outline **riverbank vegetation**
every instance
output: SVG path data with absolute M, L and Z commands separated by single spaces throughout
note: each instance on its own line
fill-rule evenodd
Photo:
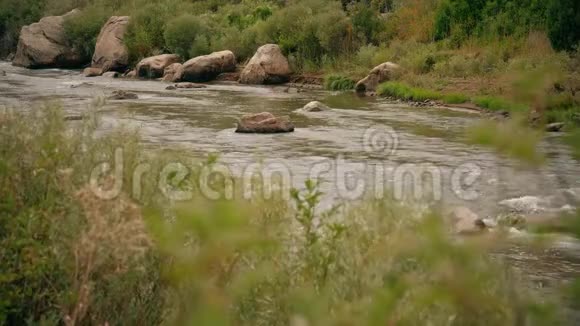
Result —
M 397 79 L 409 86 L 445 93 L 455 93 L 470 97 L 492 96 L 512 102 L 522 102 L 514 83 L 524 75 L 537 79 L 532 73 L 538 72 L 545 82 L 535 86 L 545 97 L 567 97 L 566 104 L 552 107 L 538 99 L 529 107 L 542 106 L 539 111 L 557 110 L 578 112 L 580 63 L 577 47 L 580 41 L 579 2 L 571 0 L 526 1 L 410 0 L 366 0 L 356 1 L 310 0 L 281 1 L 269 0 L 206 0 L 202 1 L 168 0 L 155 1 L 147 0 L 122 1 L 100 0 L 61 1 L 51 0 L 1 0 L 0 5 L 0 48 L 5 52 L 13 51 L 20 27 L 48 14 L 59 14 L 76 7 L 83 9 L 82 15 L 70 20 L 66 29 L 74 46 L 83 50 L 84 55 L 89 59 L 100 27 L 110 15 L 128 15 L 132 17 L 126 41 L 133 62 L 150 55 L 171 52 L 187 58 L 224 49 L 232 50 L 242 64 L 249 59 L 260 45 L 267 43 L 279 43 L 296 73 L 343 77 L 347 80 L 359 80 L 373 67 L 388 60 L 400 64 L 405 72 Z M 328 82 L 330 89 L 350 89 L 350 83 Z M 567 118 L 567 114 L 553 113 L 551 119 Z
M 98 133 L 98 119 L 90 113 L 81 122 L 66 122 L 59 105 L 48 105 L 37 110 L 2 113 L 0 117 L 0 255 L 0 323 L 5 324 L 85 325 L 92 324 L 127 325 L 145 324 L 246 325 L 364 325 L 450 323 L 476 325 L 525 323 L 531 325 L 553 324 L 559 314 L 545 297 L 540 299 L 527 289 L 522 279 L 499 260 L 490 258 L 488 251 L 501 237 L 488 241 L 484 238 L 457 240 L 451 237 L 442 219 L 436 213 L 427 213 L 387 200 L 366 200 L 360 203 L 346 203 L 324 212 L 318 204 L 322 195 L 315 181 L 307 181 L 304 190 L 293 190 L 287 200 L 281 192 L 266 200 L 257 187 L 252 200 L 210 200 L 201 193 L 200 171 L 216 166 L 215 158 L 193 159 L 177 150 L 159 152 L 143 148 L 137 132 L 121 128 L 105 134 Z M 166 187 L 159 188 L 157 177 L 167 166 L 181 163 L 189 169 L 188 174 L 169 173 Z M 171 202 L 163 191 L 193 190 L 188 201 Z M 219 176 L 205 184 L 223 195 L 230 178 Z M 143 163 L 147 163 L 146 173 L 140 173 Z

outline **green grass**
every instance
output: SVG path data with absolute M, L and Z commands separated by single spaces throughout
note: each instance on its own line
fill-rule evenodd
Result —
M 470 97 L 469 96 L 457 93 L 449 93 L 451 94 L 447 94 L 442 97 L 442 101 L 447 104 L 461 104 L 466 103 L 470 101 Z
M 378 88 L 377 93 L 382 96 L 389 96 L 405 100 L 414 101 L 437 100 L 441 99 L 444 96 L 438 92 L 419 88 L 412 87 L 406 84 L 399 82 L 387 82 L 382 84 Z
M 525 105 L 514 103 L 499 97 L 491 96 L 480 96 L 472 99 L 473 103 L 483 108 L 493 111 L 500 111 L 521 112 L 527 110 L 527 107 Z
M 350 78 L 340 75 L 330 75 L 325 77 L 324 85 L 327 90 L 336 91 L 345 91 L 354 89 L 356 82 Z

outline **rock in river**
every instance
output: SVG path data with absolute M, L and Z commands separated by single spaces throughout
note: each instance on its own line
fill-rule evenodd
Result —
M 103 72 L 114 71 L 122 72 L 129 66 L 129 53 L 127 48 L 124 43 L 124 38 L 130 19 L 128 16 L 112 16 L 101 29 L 97 39 L 94 54 L 92 60 L 91 67 L 101 68 Z
M 304 107 L 298 110 L 300 112 L 319 112 L 328 111 L 330 108 L 324 104 L 318 101 L 312 101 L 304 106 Z
M 163 77 L 166 68 L 171 65 L 176 63 L 180 63 L 181 59 L 178 55 L 172 54 L 163 54 L 157 56 L 149 57 L 142 60 L 138 63 L 136 67 L 137 75 L 142 78 L 149 78 L 154 79 Z
M 64 25 L 65 19 L 71 16 L 78 14 L 79 10 L 74 10 L 62 16 L 50 16 L 42 18 L 39 22 L 26 26 L 21 29 L 16 53 L 12 64 L 16 66 L 20 66 L 28 68 L 62 68 L 77 67 L 83 64 L 83 58 L 78 51 L 71 47 L 65 32 Z
M 247 84 L 278 84 L 287 82 L 291 74 L 291 70 L 287 59 L 283 54 L 279 46 L 275 44 L 267 44 L 261 47 L 260 47 L 241 73 L 240 79 L 240 83 Z
M 236 133 L 262 133 L 266 134 L 275 133 L 282 133 L 293 132 L 295 128 L 293 124 L 290 121 L 289 117 L 276 117 L 272 114 L 267 112 L 257 114 L 247 115 L 241 118 L 237 125 Z
M 400 66 L 394 63 L 390 62 L 386 62 L 374 68 L 370 71 L 369 75 L 357 83 L 355 87 L 356 93 L 363 94 L 367 92 L 375 92 L 379 84 L 386 81 L 390 80 L 393 76 L 394 73 L 400 69 Z
M 109 99 L 114 100 L 123 100 L 134 99 L 138 99 L 138 98 L 137 94 L 129 92 L 123 91 L 124 90 L 119 90 L 113 92 L 112 96 L 109 97 Z
M 175 81 L 201 82 L 205 82 L 213 80 L 221 73 L 232 72 L 236 70 L 236 59 L 234 53 L 230 51 L 220 51 L 207 55 L 196 57 L 184 63 L 178 70 L 175 77 Z
M 101 68 L 100 68 L 89 67 L 84 69 L 82 74 L 83 74 L 84 77 L 95 77 L 103 75 L 101 74 L 103 73 Z

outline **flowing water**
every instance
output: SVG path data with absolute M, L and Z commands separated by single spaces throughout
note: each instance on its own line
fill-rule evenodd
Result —
M 108 101 L 100 110 L 105 131 L 121 124 L 139 127 L 145 142 L 152 146 L 181 149 L 204 156 L 210 153 L 219 153 L 220 161 L 241 176 L 259 163 L 262 167 L 287 174 L 292 186 L 299 187 L 308 177 L 322 177 L 326 205 L 341 199 L 354 199 L 366 196 L 397 196 L 412 193 L 411 179 L 403 175 L 427 175 L 426 192 L 417 194 L 433 201 L 440 194 L 438 202 L 445 206 L 467 206 L 480 215 L 493 217 L 503 211 L 517 209 L 528 214 L 552 214 L 571 208 L 580 197 L 580 167 L 557 136 L 548 136 L 541 146 L 549 160 L 542 167 L 529 167 L 481 147 L 466 144 L 463 139 L 464 131 L 483 117 L 475 112 L 437 108 L 417 108 L 376 98 L 359 98 L 354 95 L 309 90 L 301 91 L 284 86 L 270 87 L 244 86 L 231 83 L 209 83 L 205 89 L 165 90 L 166 84 L 160 82 L 82 77 L 78 71 L 56 70 L 29 70 L 13 67 L 8 63 L 0 63 L 0 69 L 8 74 L 0 78 L 0 106 L 25 109 L 31 104 L 57 100 L 69 115 L 83 114 L 96 97 L 107 98 L 115 89 L 138 93 L 138 100 Z M 506 254 L 513 264 L 530 274 L 542 285 L 553 285 L 580 276 L 580 250 L 574 242 L 566 242 L 539 252 L 531 252 L 524 248 L 513 247 Z M 264 135 L 235 134 L 235 121 L 244 114 L 268 111 L 276 115 L 289 115 L 296 126 L 296 132 L 288 134 Z M 312 100 L 322 101 L 333 109 L 325 112 L 301 114 L 294 111 Z M 381 194 L 384 187 L 393 190 Z

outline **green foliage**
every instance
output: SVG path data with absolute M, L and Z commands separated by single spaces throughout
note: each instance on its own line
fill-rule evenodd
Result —
M 338 91 L 343 91 L 350 90 L 354 89 L 356 82 L 349 78 L 344 76 L 338 75 L 330 75 L 325 77 L 325 87 L 327 90 Z
M 145 57 L 163 53 L 166 47 L 164 36 L 166 24 L 165 23 L 176 8 L 172 8 L 166 3 L 149 4 L 137 9 L 132 15 L 125 37 L 125 43 L 129 50 L 131 61 L 135 62 Z
M 201 55 L 208 54 L 209 50 L 209 38 L 210 32 L 208 29 L 205 21 L 192 15 L 187 14 L 178 17 L 169 21 L 165 29 L 164 36 L 165 43 L 169 51 L 177 54 L 186 59 Z
M 453 94 L 447 94 L 442 97 L 442 101 L 445 103 L 450 104 L 459 104 L 466 103 L 470 101 L 469 97 L 465 95 L 456 93 L 451 93 Z
M 488 109 L 494 111 L 508 111 L 523 112 L 527 111 L 527 107 L 525 105 L 514 103 L 498 97 L 490 96 L 480 96 L 473 99 L 473 103 L 483 108 Z
M 67 37 L 70 42 L 71 46 L 78 50 L 86 62 L 90 60 L 94 52 L 98 35 L 102 27 L 111 15 L 111 12 L 106 8 L 97 6 L 95 7 L 87 7 L 82 12 L 77 15 L 72 16 L 67 19 L 64 26 Z
M 379 95 L 386 96 L 394 97 L 400 99 L 414 101 L 437 100 L 441 99 L 443 96 L 439 93 L 434 91 L 418 88 L 414 88 L 407 85 L 403 83 L 397 82 L 387 82 L 379 85 L 377 92 Z
M 580 2 L 573 0 L 549 0 L 547 3 L 547 27 L 549 36 L 555 49 L 564 50 L 572 50 L 580 44 Z

